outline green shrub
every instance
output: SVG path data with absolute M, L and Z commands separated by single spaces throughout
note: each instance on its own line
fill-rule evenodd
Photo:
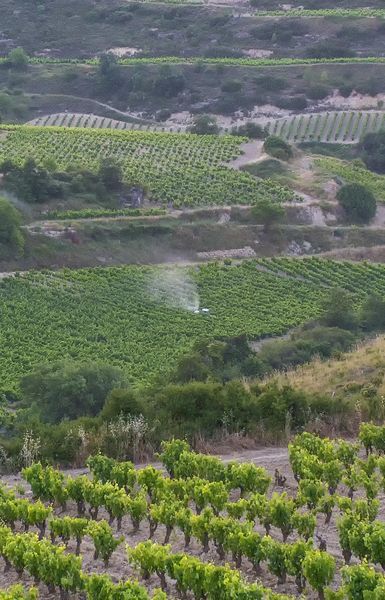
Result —
M 337 199 L 340 205 L 343 209 L 348 219 L 354 222 L 367 223 L 376 215 L 376 200 L 372 192 L 367 188 L 360 184 L 352 183 L 344 185 L 340 188 L 337 194 Z
M 264 151 L 268 154 L 278 159 L 283 160 L 288 160 L 293 157 L 293 152 L 291 146 L 283 140 L 277 136 L 272 135 L 267 137 L 264 143 Z

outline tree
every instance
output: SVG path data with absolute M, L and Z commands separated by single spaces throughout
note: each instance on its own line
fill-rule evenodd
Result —
M 265 139 L 263 148 L 266 153 L 280 160 L 288 160 L 293 157 L 293 152 L 291 146 L 279 137 L 274 135 L 271 135 Z
M 327 553 L 318 550 L 308 551 L 302 563 L 303 571 L 305 577 L 309 583 L 318 593 L 320 600 L 324 600 L 325 596 L 324 591 L 326 587 L 332 582 L 335 572 L 335 568 L 336 566 L 334 557 Z
M 0 244 L 4 244 L 7 248 L 18 251 L 17 253 L 22 254 L 24 247 L 24 238 L 20 228 L 21 220 L 21 215 L 18 210 L 14 207 L 4 198 L 0 198 Z
M 12 50 L 8 55 L 7 60 L 7 64 L 12 68 L 16 70 L 24 70 L 28 65 L 29 60 L 28 56 L 23 49 L 24 48 L 19 47 Z
M 215 118 L 209 115 L 199 115 L 194 118 L 194 122 L 190 129 L 191 133 L 202 135 L 215 135 L 219 133 L 219 128 L 217 122 Z
M 283 207 L 277 203 L 273 203 L 266 199 L 261 199 L 252 209 L 252 215 L 256 221 L 264 225 L 264 230 L 266 233 L 271 230 L 272 226 L 282 220 L 285 214 Z
M 30 404 L 35 403 L 42 420 L 53 423 L 57 423 L 64 419 L 75 419 L 81 416 L 96 416 L 102 408 L 106 397 L 112 389 L 125 387 L 127 383 L 124 375 L 120 369 L 107 365 L 95 363 L 89 364 L 74 363 L 65 361 L 38 366 L 32 373 L 23 377 L 20 383 L 21 394 L 25 403 Z
M 121 85 L 122 81 L 118 62 L 114 54 L 110 53 L 105 53 L 100 56 L 98 68 L 98 74 L 100 83 L 102 87 L 108 91 L 112 91 Z
M 101 161 L 98 174 L 103 184 L 108 191 L 117 191 L 121 188 L 122 184 L 123 175 L 121 167 L 114 160 L 109 158 L 106 158 Z
M 340 188 L 337 194 L 337 199 L 340 205 L 343 209 L 348 219 L 355 222 L 367 223 L 376 215 L 376 200 L 372 192 L 367 188 L 360 184 L 353 183 L 344 185 Z
M 323 310 L 323 314 L 321 321 L 326 325 L 330 327 L 338 327 L 350 330 L 355 328 L 357 323 L 356 315 L 355 315 L 352 297 L 344 290 L 340 288 L 336 288 L 331 290 L 328 296 L 324 301 L 322 306 Z
M 111 420 L 121 415 L 125 416 L 132 415 L 138 415 L 143 412 L 142 407 L 137 395 L 135 392 L 129 389 L 113 389 L 108 395 L 100 415 L 105 420 Z
M 266 130 L 260 125 L 251 121 L 237 127 L 233 127 L 231 131 L 232 135 L 248 137 L 252 139 L 262 139 L 266 138 L 267 134 Z
M 3 162 L 0 166 L 0 172 L 4 174 L 4 181 L 5 187 L 14 193 L 21 199 L 27 202 L 36 203 L 44 202 L 52 198 L 63 197 L 64 191 L 62 182 L 55 180 L 52 175 L 48 170 L 37 165 L 34 159 L 30 158 L 25 160 L 24 165 L 20 167 L 8 160 Z
M 381 131 L 377 133 L 369 133 L 365 135 L 359 145 L 360 154 L 365 164 L 368 168 L 381 174 L 385 173 L 385 131 Z
M 385 299 L 380 296 L 374 294 L 367 297 L 363 304 L 361 308 L 360 320 L 363 328 L 367 330 L 385 329 Z
M 153 94 L 166 98 L 172 98 L 176 96 L 185 89 L 186 82 L 184 76 L 181 74 L 176 74 L 172 73 L 170 69 L 163 69 L 160 73 L 159 77 L 154 80 L 153 85 Z

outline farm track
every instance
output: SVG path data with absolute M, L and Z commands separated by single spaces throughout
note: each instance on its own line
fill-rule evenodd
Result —
M 74 95 L 58 94 L 51 94 L 29 93 L 25 92 L 24 95 L 30 97 L 37 97 L 57 99 L 63 99 L 74 100 L 84 102 L 89 102 L 116 114 L 131 119 L 140 125 L 160 126 L 155 121 L 142 119 L 130 112 L 120 110 L 110 105 L 91 98 L 82 97 Z M 28 124 L 32 124 L 37 125 L 36 121 L 40 121 L 47 117 L 45 116 L 31 120 Z M 64 116 L 68 113 L 58 113 Z M 129 125 L 131 124 L 128 122 L 121 122 Z M 72 114 L 82 114 L 80 113 L 69 113 Z

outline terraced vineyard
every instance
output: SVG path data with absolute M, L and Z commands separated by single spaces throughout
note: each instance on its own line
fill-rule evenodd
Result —
M 96 170 L 101 158 L 113 157 L 121 164 L 125 181 L 131 184 L 142 187 L 150 198 L 163 204 L 172 203 L 174 207 L 187 206 L 233 204 L 252 204 L 263 197 L 275 201 L 285 201 L 293 199 L 293 192 L 267 180 L 258 180 L 247 173 L 226 167 L 226 163 L 242 154 L 241 144 L 247 139 L 230 136 L 198 136 L 182 134 L 55 127 L 3 126 L 0 138 L 0 160 L 10 159 L 20 163 L 32 155 L 40 164 L 53 160 L 58 168 L 64 168 L 76 164 Z
M 380 9 L 365 7 L 361 8 L 347 8 L 325 9 L 315 9 L 293 8 L 285 10 L 256 11 L 255 16 L 278 17 L 291 17 L 289 18 L 298 17 L 308 17 L 312 18 L 317 17 L 335 17 L 358 18 L 385 18 L 385 9 Z
M 27 125 L 40 126 L 50 126 L 91 128 L 100 129 L 125 130 L 154 131 L 178 131 L 186 128 L 179 127 L 171 128 L 153 124 L 147 124 L 132 122 L 128 122 L 86 113 L 70 113 L 55 113 L 39 117 L 27 123 Z
M 315 165 L 322 172 L 333 176 L 337 176 L 349 183 L 356 183 L 361 184 L 369 188 L 376 197 L 378 201 L 385 202 L 385 176 L 380 175 L 354 164 L 333 158 L 328 158 L 324 157 L 315 159 Z
M 270 134 L 277 135 L 290 142 L 299 142 L 316 141 L 332 143 L 357 143 L 364 134 L 370 132 L 376 132 L 385 127 L 385 111 L 330 111 L 324 112 L 308 114 L 298 114 L 271 121 L 267 124 L 267 128 Z
M 132 266 L 51 272 L 32 272 L 23 276 L 4 279 L 0 285 L 0 367 L 2 389 L 13 388 L 22 374 L 31 370 L 34 365 L 67 357 L 76 360 L 101 360 L 124 368 L 135 382 L 150 380 L 155 373 L 168 372 L 183 351 L 191 347 L 196 339 L 215 336 L 230 336 L 245 333 L 252 338 L 283 333 L 288 329 L 316 316 L 319 312 L 319 304 L 331 286 L 342 286 L 352 292 L 358 302 L 367 294 L 375 291 L 385 296 L 385 266 L 344 263 L 315 259 L 283 259 L 248 261 L 233 267 L 208 264 L 195 269 L 180 268 L 174 269 Z M 210 315 L 195 314 L 194 310 L 199 304 L 210 309 Z M 50 320 L 46 315 L 57 315 Z
M 229 168 L 225 164 L 242 154 L 241 144 L 247 139 L 233 136 L 198 136 L 190 134 L 182 134 L 56 127 L 12 126 L 2 126 L 0 136 L 0 160 L 9 159 L 21 163 L 31 155 L 41 164 L 53 159 L 59 169 L 78 164 L 84 167 L 96 170 L 102 157 L 112 157 L 121 164 L 125 181 L 143 188 L 150 199 L 164 204 L 172 203 L 174 207 L 208 205 L 252 204 L 263 198 L 279 201 L 291 200 L 294 196 L 293 192 L 268 180 L 258 180 L 248 173 Z

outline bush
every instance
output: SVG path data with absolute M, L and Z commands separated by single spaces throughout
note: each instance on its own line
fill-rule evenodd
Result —
M 262 88 L 267 91 L 276 92 L 283 90 L 286 86 L 286 82 L 284 79 L 275 77 L 270 75 L 261 75 L 254 78 L 254 82 L 257 86 Z
M 328 41 L 323 41 L 316 45 L 308 49 L 306 56 L 310 58 L 345 58 L 354 57 L 355 53 L 347 47 L 347 45 L 336 42 L 332 40 L 326 40 Z
M 272 135 L 266 138 L 263 149 L 268 154 L 278 159 L 283 160 L 288 160 L 293 157 L 293 152 L 291 146 L 283 140 L 277 136 Z
M 385 299 L 377 295 L 370 295 L 364 302 L 361 308 L 360 317 L 361 324 L 364 329 L 369 331 L 385 329 Z
M 0 244 L 4 244 L 7 250 L 15 251 L 19 255 L 23 253 L 24 245 L 24 238 L 20 228 L 21 222 L 21 215 L 18 210 L 14 207 L 4 198 L 0 198 Z M 2 250 L 0 254 L 4 255 L 4 250 Z
M 284 218 L 285 212 L 282 206 L 277 203 L 273 203 L 265 199 L 261 199 L 252 209 L 252 215 L 257 222 L 263 224 L 265 232 L 267 232 L 271 229 L 273 225 L 279 222 Z
M 194 118 L 194 122 L 190 129 L 190 133 L 201 135 L 215 135 L 219 133 L 219 128 L 217 122 L 215 118 L 209 115 L 199 115 Z
M 263 367 L 264 372 L 267 373 L 278 370 L 285 370 L 308 362 L 316 355 L 322 358 L 328 358 L 339 352 L 347 351 L 354 344 L 356 337 L 350 332 L 337 327 L 316 326 L 307 330 L 301 330 L 293 334 L 289 340 L 273 340 L 264 344 L 257 356 Z
M 308 97 L 312 99 L 313 100 L 321 100 L 328 96 L 329 92 L 330 92 L 329 88 L 321 84 L 313 84 L 309 89 L 307 93 Z
M 231 131 L 232 135 L 248 137 L 252 139 L 266 139 L 267 134 L 266 130 L 261 126 L 256 123 L 248 122 L 243 125 L 237 127 L 233 127 Z
M 275 381 L 259 389 L 260 388 L 253 388 L 256 395 L 256 409 L 257 417 L 264 429 L 281 433 L 289 426 L 290 431 L 298 431 L 302 429 L 306 423 L 308 417 L 309 403 L 307 396 L 304 392 L 295 390 L 289 386 L 279 387 Z
M 137 415 L 143 413 L 143 407 L 137 394 L 133 391 L 129 389 L 113 389 L 108 395 L 107 397 L 100 415 L 103 420 L 112 420 L 120 416 Z
M 331 290 L 328 296 L 323 303 L 323 314 L 321 321 L 326 325 L 330 327 L 337 327 L 349 330 L 355 329 L 357 323 L 357 319 L 354 311 L 353 298 L 344 289 L 336 288 Z
M 307 106 L 307 100 L 305 95 L 299 95 L 297 96 L 287 97 L 283 96 L 276 100 L 276 105 L 281 108 L 289 110 L 304 110 Z
M 377 133 L 369 133 L 365 135 L 359 145 L 359 150 L 366 166 L 370 169 L 378 173 L 383 174 L 385 173 L 385 131 L 381 131 Z
M 6 64 L 11 68 L 18 70 L 25 70 L 28 65 L 28 60 L 29 62 L 28 56 L 22 48 L 19 47 L 12 50 L 8 55 Z
M 111 366 L 96 363 L 88 364 L 81 364 L 64 361 L 40 366 L 27 376 L 23 377 L 20 383 L 22 398 L 25 404 L 30 405 L 35 404 L 42 421 L 57 423 L 64 419 L 75 419 L 81 416 L 96 416 L 102 408 L 108 394 L 115 388 L 123 388 L 127 383 L 126 379 L 121 370 Z
M 337 199 L 340 205 L 343 209 L 348 219 L 354 222 L 367 223 L 376 215 L 376 200 L 372 192 L 363 185 L 353 183 L 342 186 L 337 193 Z
M 221 88 L 222 92 L 231 93 L 235 93 L 241 91 L 242 87 L 242 83 L 240 81 L 236 80 L 227 80 L 222 84 Z

